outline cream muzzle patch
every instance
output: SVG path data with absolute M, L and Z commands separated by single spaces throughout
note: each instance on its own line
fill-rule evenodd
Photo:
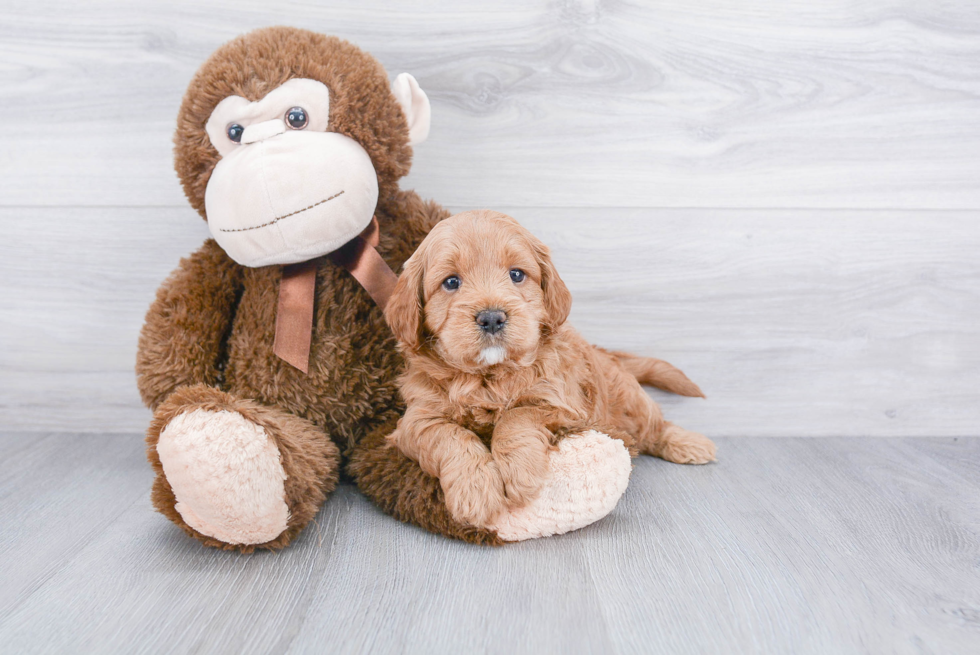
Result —
M 212 173 L 204 196 L 210 234 L 235 262 L 250 267 L 303 262 L 330 253 L 357 236 L 370 224 L 378 199 L 377 174 L 366 151 L 354 139 L 328 131 L 330 95 L 326 85 L 310 79 L 292 79 L 254 103 L 236 95 L 223 99 L 212 113 L 205 128 L 212 143 L 222 156 Z

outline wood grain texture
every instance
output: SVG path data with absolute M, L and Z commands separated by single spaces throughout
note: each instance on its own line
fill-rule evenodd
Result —
M 491 549 L 444 540 L 384 516 L 349 485 L 339 488 L 304 535 L 283 553 L 245 556 L 202 548 L 150 509 L 140 435 L 52 435 L 37 443 L 37 435 L 2 433 L 0 441 L 0 576 L 4 581 L 0 611 L 0 639 L 4 652 L 409 653 L 507 652 L 522 653 L 972 653 L 980 650 L 980 532 L 980 439 L 721 439 L 718 464 L 686 468 L 651 458 L 639 458 L 627 493 L 609 518 L 566 536 Z
M 508 210 L 552 247 L 558 269 L 575 295 L 571 322 L 593 343 L 664 358 L 685 370 L 708 394 L 706 402 L 656 393 L 671 420 L 713 436 L 856 436 L 975 435 L 980 419 L 980 231 L 972 212 L 514 209 Z M 149 419 L 137 396 L 133 371 L 137 334 L 156 288 L 182 256 L 194 250 L 207 235 L 203 222 L 189 209 L 83 208 L 0 209 L 8 238 L 0 243 L 0 334 L 11 347 L 0 350 L 0 423 L 9 429 L 102 432 L 142 431 Z
M 506 0 L 489 5 L 446 0 L 220 1 L 37 0 L 0 5 L 0 543 L 0 652 L 675 653 L 980 653 L 980 439 L 857 439 L 858 436 L 977 436 L 980 417 L 980 14 L 971 0 L 613 2 L 600 0 Z M 404 185 L 457 210 L 488 206 L 513 214 L 549 244 L 575 299 L 572 321 L 594 343 L 662 357 L 684 369 L 709 395 L 705 402 L 656 394 L 670 419 L 719 439 L 719 464 L 693 469 L 643 457 L 617 510 L 599 524 L 562 537 L 491 550 L 443 540 L 385 517 L 350 486 L 341 486 L 302 537 L 284 553 L 243 556 L 204 549 L 151 510 L 142 433 L 149 418 L 136 393 L 133 366 L 137 333 L 157 285 L 206 235 L 206 225 L 187 207 L 172 169 L 171 137 L 180 98 L 197 66 L 220 44 L 244 31 L 271 24 L 289 24 L 343 36 L 376 55 L 391 75 L 411 71 L 433 99 L 433 129 Z M 829 439 L 728 439 L 748 435 Z
M 809 2 L 802 0 L 639 2 L 509 0 L 492 4 L 431 1 L 340 0 L 328 3 L 172 0 L 6 3 L 0 10 L 0 171 L 3 205 L 184 206 L 171 166 L 171 136 L 179 100 L 196 67 L 221 43 L 251 28 L 282 23 L 340 35 L 374 53 L 392 74 L 412 71 L 433 100 L 434 118 L 431 140 L 419 147 L 410 185 L 444 203 L 459 206 L 551 206 L 980 208 L 980 14 L 971 0 L 928 3 L 899 0 Z

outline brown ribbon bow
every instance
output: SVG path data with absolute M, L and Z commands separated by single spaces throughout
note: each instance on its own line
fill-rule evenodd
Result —
M 283 266 L 277 311 L 275 339 L 273 352 L 282 359 L 304 373 L 308 373 L 309 360 L 313 323 L 315 287 L 317 264 L 315 260 Z M 380 240 L 379 224 L 375 215 L 367 228 L 357 237 L 328 256 L 334 263 L 345 268 L 364 288 L 380 308 L 384 310 L 398 278 L 376 250 Z

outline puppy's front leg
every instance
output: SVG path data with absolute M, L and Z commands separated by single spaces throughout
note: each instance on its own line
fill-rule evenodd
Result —
M 408 409 L 389 439 L 407 456 L 417 461 L 425 472 L 439 479 L 449 512 L 459 521 L 483 528 L 492 522 L 506 506 L 503 481 L 500 471 L 490 452 L 477 435 L 431 410 L 415 406 Z
M 503 412 L 494 429 L 491 444 L 492 455 L 502 474 L 508 504 L 512 507 L 522 507 L 535 498 L 550 476 L 551 471 L 549 458 L 551 433 L 544 425 L 549 413 L 536 407 L 519 407 Z

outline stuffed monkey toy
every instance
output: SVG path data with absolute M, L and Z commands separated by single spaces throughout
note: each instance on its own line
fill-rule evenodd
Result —
M 392 84 L 376 59 L 341 39 L 297 29 L 278 27 L 254 31 L 219 48 L 195 75 L 180 106 L 175 137 L 175 167 L 188 200 L 207 222 L 212 237 L 178 266 L 157 292 L 139 338 L 136 372 L 141 397 L 154 413 L 147 434 L 148 458 L 156 473 L 151 496 L 155 508 L 193 537 L 210 546 L 244 551 L 284 547 L 305 528 L 346 469 L 354 483 L 387 513 L 431 531 L 477 543 L 495 544 L 578 529 L 609 513 L 625 489 L 631 466 L 623 444 L 600 435 L 552 456 L 553 479 L 534 503 L 501 518 L 499 525 L 477 527 L 456 521 L 446 508 L 439 483 L 386 441 L 404 410 L 395 385 L 403 364 L 381 310 L 401 266 L 433 226 L 449 212 L 397 185 L 409 170 L 413 146 L 426 138 L 430 121 L 430 102 L 411 75 L 400 74 Z M 611 483 L 593 484 L 592 473 Z

